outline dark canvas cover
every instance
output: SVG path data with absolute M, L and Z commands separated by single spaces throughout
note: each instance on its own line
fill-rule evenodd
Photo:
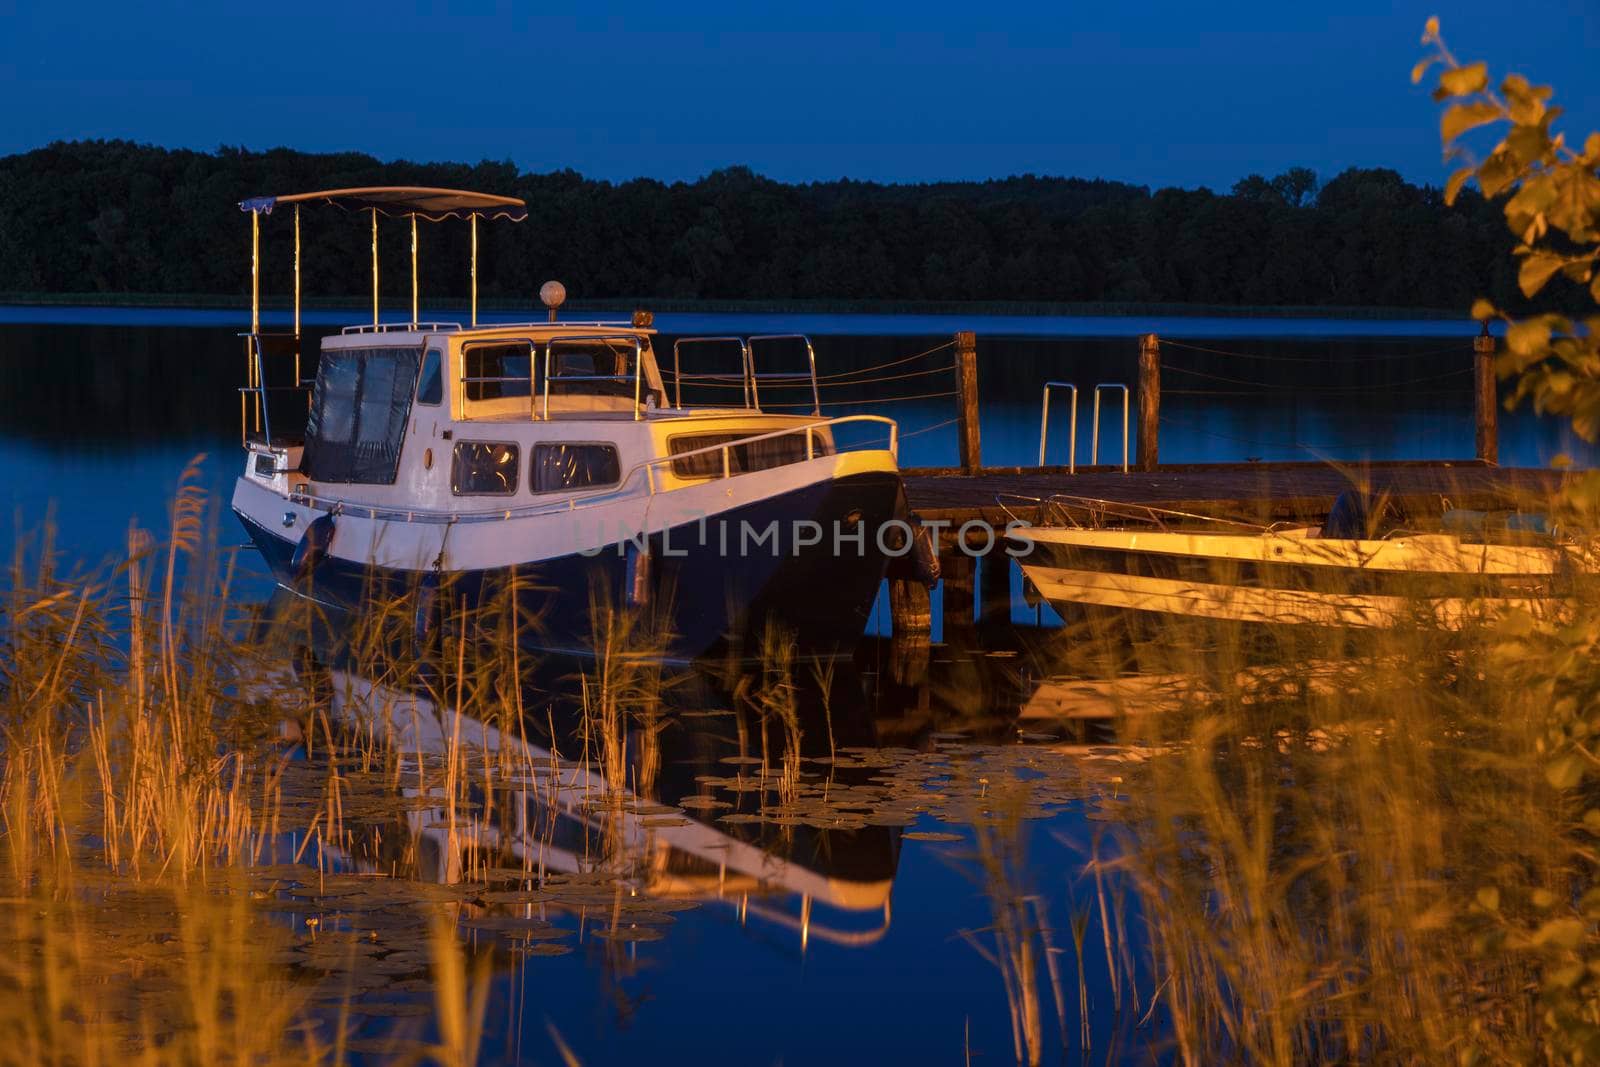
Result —
M 393 484 L 422 356 L 420 347 L 325 349 L 320 361 L 307 428 L 303 468 L 311 479 L 318 482 Z

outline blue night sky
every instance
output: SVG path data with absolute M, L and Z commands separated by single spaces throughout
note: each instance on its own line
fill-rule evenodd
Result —
M 168 146 L 362 150 L 386 159 L 451 160 L 509 159 L 532 171 L 573 168 L 591 177 L 689 179 L 734 163 L 789 181 L 848 177 L 886 181 L 984 178 L 1031 172 L 1225 189 L 1245 174 L 1309 165 L 1325 179 L 1349 165 L 1393 166 L 1414 180 L 1442 181 L 1435 105 L 1408 78 L 1425 17 L 1437 13 L 1457 54 L 1554 84 L 1578 134 L 1600 127 L 1600 0 L 1478 0 L 1376 3 L 1149 3 L 777 5 L 430 5 L 193 5 L 0 0 L 0 154 L 26 150 L 60 138 L 126 138 Z

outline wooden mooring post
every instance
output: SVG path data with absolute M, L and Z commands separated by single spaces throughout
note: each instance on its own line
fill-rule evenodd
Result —
M 1474 373 L 1476 454 L 1479 461 L 1498 465 L 1498 440 L 1497 425 L 1498 403 L 1496 378 L 1494 366 L 1496 343 L 1485 322 L 1480 335 L 1474 339 Z
M 1141 336 L 1138 366 L 1138 442 L 1137 453 L 1138 469 L 1142 471 L 1154 471 L 1159 464 L 1158 449 L 1160 393 L 1160 349 L 1158 336 L 1153 333 Z
M 963 474 L 977 474 L 981 468 L 981 447 L 979 421 L 979 400 L 975 332 L 962 331 L 955 334 L 957 384 L 959 460 Z
M 920 580 L 905 578 L 892 578 L 888 581 L 892 634 L 896 636 L 925 635 L 931 632 L 931 599 L 929 587 Z
M 976 622 L 975 601 L 976 559 L 958 550 L 941 559 L 942 584 L 942 605 L 945 639 L 948 644 L 952 630 L 970 630 Z
M 991 627 L 1009 625 L 1011 613 L 1011 557 L 1005 552 L 1003 542 L 992 546 L 978 559 L 977 592 L 977 606 L 978 622 L 982 625 Z

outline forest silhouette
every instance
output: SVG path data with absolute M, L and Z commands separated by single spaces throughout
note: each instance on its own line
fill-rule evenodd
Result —
M 0 158 L 0 293 L 117 299 L 140 295 L 238 296 L 249 292 L 249 221 L 236 202 L 248 196 L 347 186 L 397 184 L 467 188 L 525 198 L 529 221 L 481 226 L 480 292 L 487 301 L 529 304 L 543 280 L 559 277 L 580 300 L 886 303 L 982 302 L 1466 310 L 1479 295 L 1517 308 L 1512 242 L 1497 206 L 1469 189 L 1450 207 L 1437 187 L 1412 185 L 1394 170 L 1350 168 L 1323 183 L 1302 167 L 1272 178 L 1246 175 L 1227 194 L 1074 178 L 1024 176 L 986 181 L 891 185 L 847 180 L 788 185 L 735 166 L 687 183 L 598 181 L 567 171 L 529 173 L 506 161 L 466 164 L 383 162 L 364 154 L 174 150 L 119 141 L 78 141 Z M 368 223 L 320 205 L 302 215 L 304 282 L 308 300 L 366 299 L 370 256 Z M 460 298 L 468 288 L 468 227 L 451 222 L 421 228 L 422 293 L 428 298 Z M 292 287 L 292 211 L 264 219 L 262 288 L 268 298 L 283 299 Z M 409 291 L 409 224 L 402 218 L 380 223 L 385 299 L 403 303 Z

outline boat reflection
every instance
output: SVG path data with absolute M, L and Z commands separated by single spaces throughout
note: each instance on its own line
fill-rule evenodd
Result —
M 741 926 L 759 924 L 792 931 L 803 950 L 814 939 L 847 947 L 873 944 L 888 933 L 901 830 L 898 825 L 872 825 L 870 813 L 804 811 L 807 795 L 862 785 L 874 771 L 845 755 L 877 744 L 858 674 L 847 664 L 723 678 L 701 670 L 659 678 L 651 698 L 606 718 L 596 712 L 595 679 L 558 660 L 542 665 L 522 680 L 520 718 L 475 714 L 458 687 L 421 677 L 406 685 L 375 679 L 336 638 L 343 622 L 325 619 L 315 629 L 317 644 L 294 655 L 296 685 L 311 685 L 344 750 L 391 751 L 393 815 L 348 821 L 320 845 L 329 869 L 474 888 L 464 900 L 464 917 L 550 921 L 561 914 L 626 922 L 628 912 L 651 903 L 693 902 L 724 910 Z
M 948 978 L 950 1011 L 973 1014 L 947 1039 L 1031 1064 L 1073 1047 L 1118 1050 L 1149 1005 L 1129 992 L 1144 975 L 1098 861 L 1107 851 L 1085 806 L 1116 791 L 1122 765 L 1063 751 L 1060 725 L 1018 714 L 1039 693 L 1038 658 L 1025 650 L 941 642 L 914 652 L 909 672 L 894 641 L 866 642 L 850 660 L 807 661 L 775 644 L 757 671 L 707 664 L 686 671 L 613 649 L 578 663 L 518 664 L 515 689 L 497 672 L 505 646 L 444 633 L 444 654 L 410 672 L 374 656 L 350 622 L 314 615 L 297 599 L 289 601 L 275 650 L 293 699 L 262 698 L 308 719 L 304 781 L 286 790 L 306 803 L 284 825 L 319 826 L 314 847 L 297 846 L 298 869 L 282 874 L 294 921 L 320 924 L 293 958 L 311 970 L 362 952 L 350 966 L 372 989 L 366 1009 L 381 1014 L 408 990 L 425 990 L 430 959 L 462 951 L 480 966 L 502 1018 L 556 995 L 582 970 L 603 979 L 620 1018 L 633 1018 L 645 1001 L 684 1003 L 679 986 L 732 981 L 740 974 L 799 991 L 809 973 L 903 973 L 906 967 L 938 966 Z M 1094 868 L 1092 897 L 1061 899 L 1054 872 L 1087 871 Z M 918 851 L 914 878 L 900 879 L 903 847 Z M 585 1035 L 596 1046 L 627 1042 L 609 1029 Z M 565 956 L 535 969 L 528 957 Z

